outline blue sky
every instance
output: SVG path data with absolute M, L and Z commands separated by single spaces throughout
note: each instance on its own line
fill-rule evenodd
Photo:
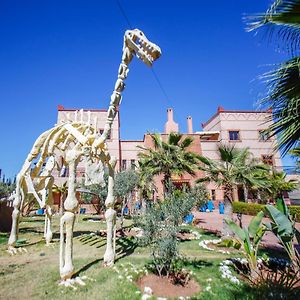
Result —
M 216 110 L 219 104 L 226 109 L 256 109 L 255 103 L 262 88 L 256 79 L 258 75 L 269 69 L 266 65 L 280 62 L 285 58 L 283 54 L 275 52 L 273 45 L 265 43 L 261 37 L 245 31 L 245 24 L 242 19 L 244 15 L 265 11 L 272 1 L 266 0 L 221 0 L 217 1 L 185 0 L 155 0 L 149 1 L 119 0 L 133 27 L 143 30 L 150 39 L 161 47 L 163 55 L 155 64 L 154 69 L 167 95 L 162 92 L 150 69 L 136 59 L 132 62 L 121 107 L 121 131 L 122 139 L 141 139 L 146 131 L 162 131 L 166 118 L 166 109 L 173 106 L 175 119 L 179 124 L 181 131 L 186 132 L 186 116 L 193 116 L 194 130 L 201 130 L 201 122 L 205 122 Z M 18 171 L 37 136 L 42 132 L 55 124 L 58 104 L 71 108 L 107 108 L 116 77 L 121 54 L 124 31 L 129 27 L 115 0 L 107 1 L 24 1 L 0 0 L 0 96 L 1 106 L 0 115 L 2 128 L 0 132 L 0 167 L 7 176 L 14 176 Z

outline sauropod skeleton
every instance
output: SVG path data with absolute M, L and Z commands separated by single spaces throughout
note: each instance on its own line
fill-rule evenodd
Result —
M 89 119 L 86 123 L 82 120 L 69 120 L 46 131 L 38 137 L 26 159 L 21 170 L 17 176 L 16 185 L 16 190 L 14 194 L 14 204 L 12 228 L 8 243 L 9 249 L 13 250 L 17 240 L 20 211 L 26 202 L 30 199 L 35 198 L 41 207 L 46 207 L 45 239 L 48 244 L 52 239 L 51 225 L 51 213 L 53 177 L 51 173 L 55 166 L 55 155 L 56 151 L 64 152 L 65 164 L 70 172 L 67 180 L 68 194 L 64 204 L 64 213 L 60 221 L 60 275 L 62 279 L 71 278 L 74 273 L 73 256 L 73 234 L 75 215 L 79 204 L 76 195 L 76 169 L 78 164 L 82 159 L 86 159 L 86 174 L 95 174 L 88 178 L 90 184 L 95 183 L 100 179 L 94 167 L 103 164 L 107 166 L 109 175 L 108 184 L 108 192 L 105 204 L 106 208 L 105 217 L 107 225 L 107 237 L 106 250 L 104 256 L 104 265 L 109 266 L 114 265 L 115 253 L 115 235 L 116 213 L 114 209 L 115 203 L 113 192 L 116 158 L 111 157 L 107 149 L 106 141 L 111 131 L 113 122 L 122 98 L 122 93 L 125 87 L 125 81 L 129 70 L 128 66 L 135 55 L 151 68 L 154 61 L 160 57 L 161 51 L 159 47 L 148 40 L 142 31 L 135 29 L 125 31 L 122 55 L 117 78 L 107 113 L 103 134 L 98 133 L 96 126 L 92 126 Z

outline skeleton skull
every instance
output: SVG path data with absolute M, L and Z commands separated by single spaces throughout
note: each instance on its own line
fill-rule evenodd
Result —
M 156 45 L 148 40 L 144 34 L 143 32 L 138 29 L 133 29 L 135 30 L 127 30 L 125 33 L 125 44 L 129 49 L 134 51 L 137 56 L 138 57 L 145 63 L 149 66 L 152 66 L 153 62 L 160 57 L 161 53 L 161 49 Z

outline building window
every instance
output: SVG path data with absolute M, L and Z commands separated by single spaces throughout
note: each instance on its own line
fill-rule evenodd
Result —
M 239 141 L 240 139 L 240 132 L 236 130 L 232 131 L 229 131 L 229 140 L 232 141 Z
M 126 170 L 127 165 L 126 167 L 127 164 L 127 161 L 126 160 L 122 160 L 122 167 L 121 165 L 122 169 L 122 170 Z
M 211 189 L 211 193 L 212 197 L 211 197 L 213 201 L 216 200 L 216 192 L 214 189 L 212 191 Z
M 101 135 L 102 135 L 104 131 L 104 129 L 99 129 L 100 136 Z M 107 139 L 111 139 L 111 133 L 109 133 Z
M 259 141 L 268 141 L 270 138 L 270 133 L 265 131 L 266 130 L 260 130 L 259 133 Z
M 264 164 L 271 166 L 273 166 L 274 162 L 273 164 L 273 156 L 271 155 L 262 155 L 262 160 Z
M 136 166 L 135 165 L 135 161 L 133 158 L 131 161 L 131 169 L 134 170 L 135 170 Z

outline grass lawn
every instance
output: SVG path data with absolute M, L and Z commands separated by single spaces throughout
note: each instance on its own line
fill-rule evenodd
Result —
M 76 285 L 76 290 L 69 287 L 59 286 L 59 274 L 58 265 L 59 241 L 58 230 L 59 218 L 55 215 L 53 224 L 54 240 L 50 246 L 46 247 L 43 237 L 44 217 L 38 217 L 24 218 L 20 224 L 20 232 L 19 239 L 25 241 L 27 252 L 21 252 L 14 256 L 10 256 L 6 251 L 7 234 L 0 233 L 0 299 L 106 299 L 110 300 L 141 299 L 141 294 L 134 282 L 128 281 L 123 273 L 118 273 L 112 268 L 103 268 L 102 262 L 105 246 L 105 238 L 92 234 L 101 229 L 105 229 L 104 221 L 96 222 L 98 217 L 80 215 L 75 224 L 74 237 L 74 263 L 78 276 L 87 276 L 84 286 Z M 194 279 L 201 285 L 201 291 L 191 299 L 207 299 L 211 300 L 232 299 L 256 299 L 250 288 L 243 284 L 238 285 L 232 284 L 229 280 L 221 278 L 221 274 L 219 270 L 219 263 L 229 257 L 242 257 L 241 253 L 237 252 L 229 255 L 202 249 L 199 245 L 199 240 L 181 242 L 179 246 L 180 253 L 191 259 L 186 268 L 194 271 Z M 138 247 L 135 238 L 117 238 L 117 258 L 115 266 L 119 269 L 130 269 L 131 264 L 139 268 L 144 267 L 150 260 L 149 249 Z M 217 237 L 192 227 L 203 235 L 200 239 L 213 239 Z M 204 291 L 209 284 L 212 291 Z M 125 226 L 130 226 L 130 221 L 126 220 Z

